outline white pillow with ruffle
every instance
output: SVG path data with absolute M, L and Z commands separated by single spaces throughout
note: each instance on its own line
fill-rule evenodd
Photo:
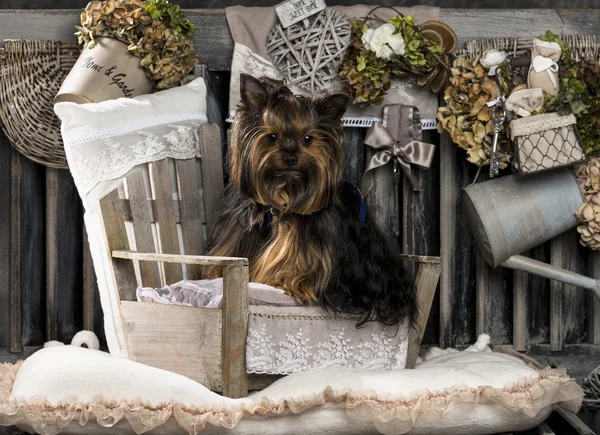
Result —
M 377 372 L 348 368 L 315 369 L 285 377 L 263 390 L 243 399 L 224 398 L 186 377 L 115 357 L 103 352 L 70 346 L 59 346 L 42 349 L 21 364 L 0 366 L 0 425 L 16 425 L 23 430 L 36 431 L 42 434 L 73 433 L 114 434 L 152 431 L 151 434 L 290 434 L 404 434 L 488 434 L 526 430 L 537 425 L 547 418 L 555 405 L 561 403 L 576 413 L 581 405 L 583 393 L 580 387 L 562 371 L 549 369 L 539 372 L 514 357 L 494 352 L 464 352 L 452 353 L 428 360 L 412 370 L 397 370 Z
M 200 141 L 198 132 L 199 126 L 207 121 L 206 109 L 207 90 L 203 78 L 197 78 L 186 85 L 132 98 L 122 98 L 81 105 L 70 102 L 57 103 L 53 109 L 61 121 L 61 131 L 69 167 L 85 209 L 84 220 L 98 284 L 104 319 L 106 340 L 111 354 L 123 357 L 128 357 L 125 335 L 121 322 L 118 302 L 114 296 L 111 257 L 106 244 L 103 226 L 99 211 L 99 199 L 122 184 L 122 178 L 146 163 L 168 158 L 177 159 L 189 159 L 199 156 Z

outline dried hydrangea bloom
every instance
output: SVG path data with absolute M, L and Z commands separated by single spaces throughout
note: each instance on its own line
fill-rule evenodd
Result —
M 494 101 L 498 96 L 498 84 L 487 75 L 478 58 L 472 59 L 457 57 L 451 69 L 451 77 L 444 94 L 445 106 L 438 109 L 437 115 L 439 132 L 448 131 L 452 141 L 467 152 L 467 160 L 478 166 L 488 165 L 490 161 L 493 127 L 491 119 L 491 108 L 486 104 Z M 499 150 L 501 168 L 505 168 L 510 161 L 510 142 L 506 140 L 501 140 Z
M 184 80 L 198 62 L 195 46 L 192 41 L 193 25 L 180 10 L 178 6 L 163 0 L 107 0 L 90 2 L 81 15 L 81 26 L 76 26 L 78 41 L 84 47 L 93 48 L 97 37 L 110 37 L 125 43 L 130 53 L 141 58 L 140 66 L 145 70 L 147 78 L 157 82 L 156 89 L 164 89 L 177 85 Z
M 578 209 L 575 214 L 581 223 L 577 229 L 580 234 L 580 244 L 594 250 L 600 250 L 600 158 L 591 158 L 589 162 L 575 166 L 575 174 L 582 193 L 584 195 L 585 201 Z

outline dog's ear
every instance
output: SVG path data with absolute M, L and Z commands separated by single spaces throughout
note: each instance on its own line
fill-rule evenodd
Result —
M 317 105 L 319 115 L 335 120 L 341 119 L 346 111 L 351 101 L 351 97 L 345 94 L 338 93 L 338 94 L 323 95 L 318 98 Z
M 268 92 L 265 86 L 257 79 L 247 74 L 240 74 L 240 91 L 242 103 L 251 111 L 258 112 L 262 110 L 267 101 L 268 96 Z

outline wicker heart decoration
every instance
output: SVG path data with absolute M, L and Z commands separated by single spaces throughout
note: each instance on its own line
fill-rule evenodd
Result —
M 276 68 L 289 80 L 290 84 L 296 85 L 313 92 L 327 87 L 331 80 L 338 77 L 338 71 L 346 50 L 350 42 L 350 24 L 348 18 L 341 12 L 331 9 L 325 9 L 318 14 L 307 27 L 301 21 L 285 29 L 278 23 L 271 31 L 267 40 L 267 51 Z

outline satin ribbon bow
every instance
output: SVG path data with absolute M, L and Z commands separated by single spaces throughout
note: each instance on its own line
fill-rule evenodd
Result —
M 436 145 L 425 143 L 420 141 L 422 134 L 420 118 L 417 107 L 398 105 L 389 105 L 384 112 L 384 118 L 387 128 L 380 123 L 373 123 L 366 136 L 364 143 L 377 151 L 372 157 L 364 173 L 361 188 L 365 196 L 372 187 L 373 170 L 381 167 L 393 161 L 395 165 L 399 165 L 415 191 L 422 190 L 412 171 L 411 165 L 416 165 L 428 169 L 432 163 Z M 392 133 L 396 132 L 396 138 Z

